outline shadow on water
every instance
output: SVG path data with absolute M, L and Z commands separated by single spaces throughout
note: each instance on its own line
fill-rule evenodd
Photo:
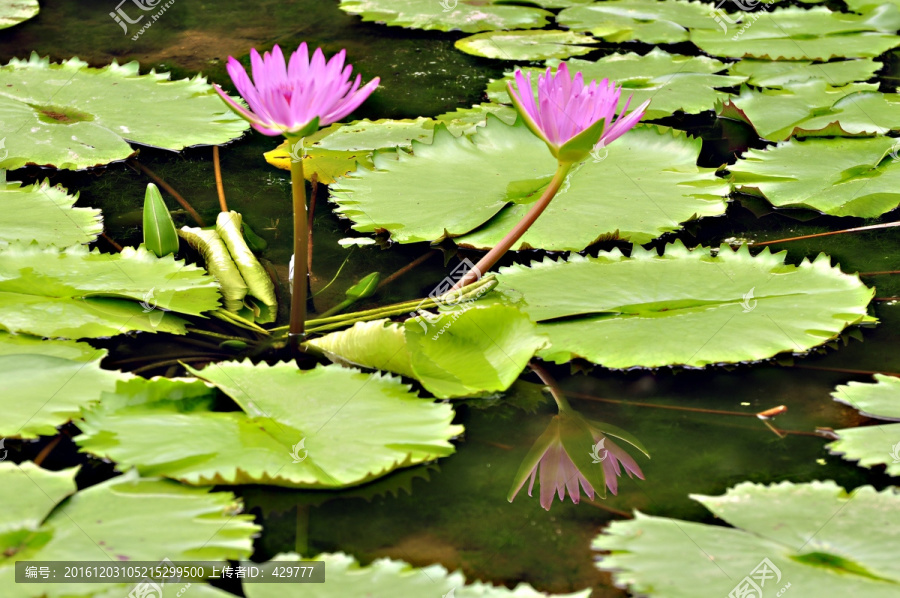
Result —
M 546 591 L 572 591 L 592 584 L 595 597 L 623 595 L 592 564 L 589 541 L 606 523 L 638 509 L 651 514 L 711 521 L 707 513 L 689 494 L 717 494 L 743 480 L 766 482 L 832 479 L 849 488 L 868 483 L 885 486 L 887 478 L 828 455 L 814 429 L 859 424 L 856 412 L 829 399 L 835 384 L 869 379 L 858 371 L 899 372 L 900 308 L 888 300 L 873 304 L 881 326 L 856 332 L 810 356 L 748 366 L 697 371 L 612 372 L 599 369 L 573 374 L 561 367 L 553 373 L 585 416 L 623 427 L 643 441 L 653 458 L 636 457 L 647 481 L 622 479 L 619 494 L 597 505 L 555 501 L 549 514 L 522 491 L 512 505 L 505 498 L 522 458 L 555 411 L 550 399 L 535 400 L 534 389 L 497 400 L 469 400 L 458 408 L 457 420 L 467 426 L 457 454 L 434 465 L 398 472 L 379 482 L 338 493 L 288 491 L 250 486 L 236 489 L 264 526 L 255 559 L 302 547 L 309 553 L 343 550 L 366 562 L 379 557 L 401 558 L 419 566 L 437 562 L 473 577 L 509 584 L 523 579 Z M 228 55 L 245 56 L 251 47 L 292 46 L 304 40 L 331 53 L 346 46 L 350 60 L 365 78 L 382 76 L 382 86 L 358 115 L 373 118 L 429 116 L 480 102 L 488 79 L 502 74 L 505 64 L 466 56 L 451 46 L 460 34 L 411 31 L 363 23 L 324 0 L 243 2 L 180 0 L 135 42 L 109 16 L 115 0 L 76 2 L 46 1 L 38 19 L 0 34 L 0 58 L 25 57 L 32 50 L 56 60 L 78 56 L 95 66 L 132 60 L 182 77 L 202 73 L 228 86 L 224 63 Z M 261 155 L 279 141 L 254 134 L 222 149 L 227 200 L 269 244 L 265 256 L 285 278 L 291 235 L 288 174 L 267 165 Z M 146 179 L 120 163 L 93 173 L 72 173 L 26 170 L 26 178 L 50 177 L 81 193 L 80 204 L 103 208 L 108 234 L 124 245 L 140 243 L 140 213 Z M 731 237 L 766 240 L 858 226 L 861 219 L 820 218 L 804 221 L 738 196 L 726 216 L 688 224 L 678 236 L 689 244 L 715 245 Z M 785 243 L 791 262 L 826 251 L 849 273 L 900 269 L 900 230 L 890 230 Z M 172 184 L 211 222 L 218 210 L 209 147 L 177 154 L 143 149 L 140 160 Z M 333 289 L 317 298 L 321 310 L 341 300 L 344 289 L 369 272 L 392 273 L 428 249 L 420 245 L 357 249 Z M 716 120 L 709 114 L 679 120 L 686 128 L 704 137 L 703 165 L 730 163 L 753 139 L 740 125 Z M 336 243 L 350 228 L 320 200 L 315 215 L 314 288 L 319 289 L 336 274 L 348 253 Z M 382 303 L 423 296 L 446 274 L 437 255 L 372 299 Z M 782 404 L 789 409 L 773 422 L 788 433 L 781 439 L 757 418 L 636 406 L 635 402 L 752 414 Z M 900 296 L 900 276 L 865 276 L 880 298 Z M 46 462 L 50 468 L 83 461 L 69 443 Z M 86 475 L 110 476 L 109 467 L 90 460 Z M 193 224 L 184 213 L 175 212 L 176 225 Z M 893 56 L 884 76 L 894 80 L 896 60 Z M 584 395 L 621 401 L 614 403 L 586 399 Z

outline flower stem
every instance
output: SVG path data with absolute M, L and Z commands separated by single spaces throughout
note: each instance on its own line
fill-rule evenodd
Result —
M 573 164 L 569 162 L 560 162 L 553 178 L 538 201 L 534 204 L 522 220 L 463 277 L 451 290 L 455 290 L 472 283 L 496 264 L 496 263 L 524 234 L 543 212 L 557 193 Z
M 294 266 L 294 277 L 292 283 L 292 294 L 289 332 L 291 336 L 298 337 L 303 335 L 306 316 L 308 265 L 308 240 L 306 194 L 302 160 L 291 160 L 291 173 L 293 204 Z

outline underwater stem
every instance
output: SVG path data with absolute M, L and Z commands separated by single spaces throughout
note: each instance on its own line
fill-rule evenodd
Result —
M 308 265 L 308 240 L 306 194 L 302 160 L 292 160 L 291 165 L 292 197 L 293 195 L 294 274 L 292 285 L 292 294 L 289 332 L 291 336 L 298 337 L 303 335 L 306 317 Z
M 570 162 L 560 162 L 553 178 L 538 201 L 534 204 L 522 220 L 463 277 L 451 290 L 456 290 L 473 282 L 495 265 L 495 264 L 524 234 L 543 212 L 557 193 L 572 166 Z

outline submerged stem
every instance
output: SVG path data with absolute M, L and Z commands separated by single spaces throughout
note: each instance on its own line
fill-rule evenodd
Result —
M 525 233 L 543 212 L 557 193 L 573 164 L 569 162 L 560 162 L 552 179 L 542 195 L 518 224 L 467 273 L 451 290 L 455 290 L 471 283 L 481 277 L 482 273 L 487 272 Z
M 291 165 L 292 197 L 293 197 L 294 273 L 292 284 L 292 291 L 290 321 L 289 331 L 291 336 L 303 336 L 306 316 L 308 265 L 308 240 L 306 194 L 302 160 L 292 160 Z M 289 143 L 296 140 L 288 139 Z

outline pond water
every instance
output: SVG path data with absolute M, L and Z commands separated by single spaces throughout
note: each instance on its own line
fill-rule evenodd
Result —
M 568 592 L 591 586 L 595 597 L 627 595 L 593 566 L 590 540 L 611 521 L 630 517 L 633 511 L 712 523 L 713 517 L 688 494 L 715 495 L 744 480 L 759 482 L 834 480 L 847 489 L 867 484 L 885 488 L 891 478 L 828 454 L 816 429 L 849 427 L 864 421 L 855 410 L 836 403 L 829 396 L 837 384 L 869 380 L 872 372 L 900 372 L 900 307 L 888 298 L 900 296 L 899 276 L 873 275 L 862 279 L 877 290 L 870 312 L 881 321 L 877 327 L 851 331 L 809 356 L 699 371 L 677 369 L 618 371 L 562 366 L 550 368 L 579 413 L 626 429 L 642 440 L 653 458 L 637 457 L 646 480 L 621 479 L 618 495 L 591 502 L 555 502 L 550 513 L 523 493 L 511 504 L 505 498 L 522 458 L 556 412 L 552 400 L 535 394 L 538 379 L 530 373 L 502 399 L 457 402 L 456 421 L 467 428 L 455 455 L 432 464 L 398 472 L 371 484 L 341 492 L 307 492 L 251 486 L 232 487 L 264 529 L 255 543 L 254 561 L 298 548 L 309 554 L 344 551 L 367 563 L 378 557 L 398 558 L 418 566 L 438 563 L 476 579 L 511 585 L 525 580 L 544 592 Z M 46 1 L 38 18 L 0 33 L 0 60 L 26 56 L 32 50 L 55 61 L 77 56 L 93 65 L 139 60 L 143 71 L 152 67 L 183 78 L 199 72 L 229 87 L 224 60 L 278 43 L 290 49 L 303 40 L 332 54 L 343 47 L 365 80 L 380 75 L 383 85 L 356 116 L 374 119 L 431 116 L 481 102 L 487 81 L 501 76 L 507 63 L 468 56 L 452 46 L 463 34 L 415 31 L 364 23 L 325 0 L 243 2 L 178 0 L 160 22 L 134 42 L 108 17 L 111 1 Z M 263 256 L 283 280 L 291 250 L 290 176 L 266 163 L 262 156 L 280 141 L 254 134 L 221 149 L 223 176 L 228 201 L 269 245 Z M 320 289 L 344 266 L 337 283 L 314 299 L 319 313 L 339 302 L 348 286 L 373 270 L 389 275 L 430 250 L 426 244 L 394 245 L 387 250 L 357 249 L 350 253 L 336 243 L 350 228 L 333 214 L 320 185 L 314 220 L 313 291 Z M 123 164 L 78 174 L 27 169 L 16 177 L 30 181 L 46 176 L 80 193 L 80 204 L 103 209 L 107 234 L 124 246 L 139 244 L 145 177 Z M 857 226 L 864 221 L 777 212 L 748 197 L 736 196 L 725 216 L 690 223 L 676 236 L 689 245 L 715 245 L 730 237 L 769 240 Z M 792 263 L 825 251 L 849 274 L 897 270 L 900 263 L 900 228 L 784 243 Z M 175 187 L 211 222 L 218 210 L 210 149 L 198 148 L 176 154 L 142 148 L 139 160 Z M 699 164 L 712 167 L 730 161 L 750 143 L 762 147 L 746 126 L 705 115 L 664 119 L 705 139 Z M 425 296 L 447 272 L 438 252 L 413 271 L 393 282 L 360 309 Z M 169 354 L 185 344 L 144 334 L 94 343 L 111 349 L 106 365 L 128 369 L 128 357 Z M 81 487 L 113 475 L 112 465 L 81 455 L 68 438 L 43 463 L 51 470 L 82 463 Z M 879 75 L 883 92 L 897 86 L 898 56 L 891 54 Z M 780 405 L 788 408 L 772 422 L 783 433 L 778 435 L 752 414 Z M 47 443 L 9 445 L 14 459 L 33 458 Z M 616 46 L 602 44 L 586 58 L 605 56 Z M 186 213 L 175 211 L 175 225 L 192 224 Z M 697 50 L 683 43 L 667 49 L 687 54 Z M 607 242 L 590 248 L 591 254 L 616 246 Z M 650 47 L 633 42 L 624 47 L 642 52 Z M 144 374 L 173 373 L 167 366 Z

